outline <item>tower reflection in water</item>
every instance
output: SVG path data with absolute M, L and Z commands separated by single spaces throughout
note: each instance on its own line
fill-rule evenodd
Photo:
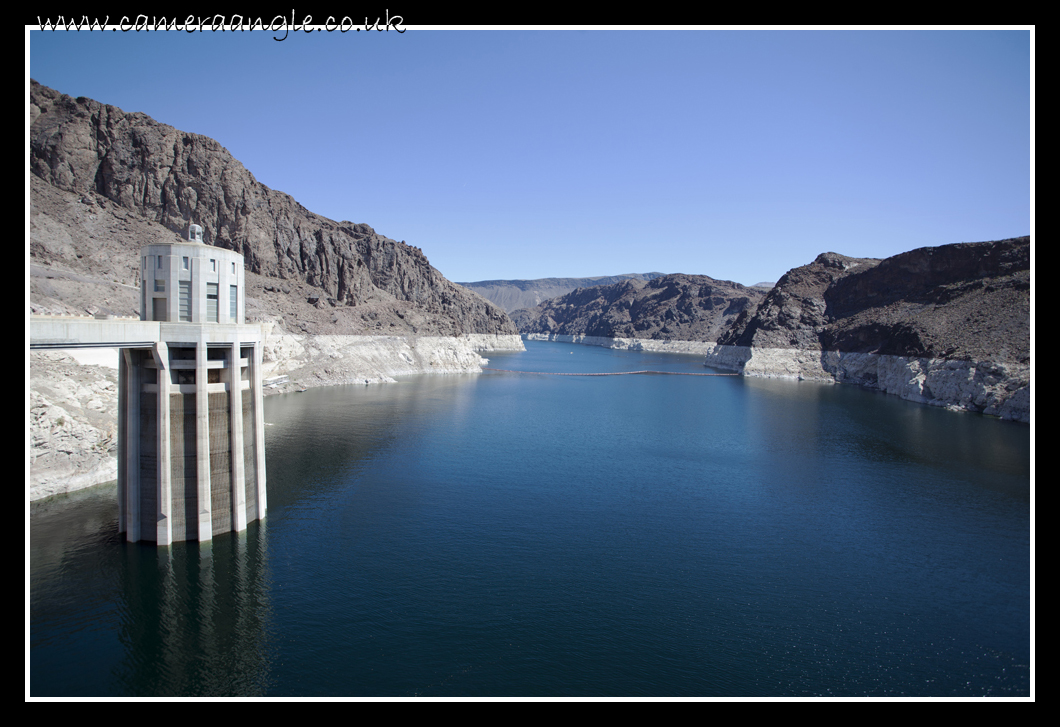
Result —
M 233 533 L 202 543 L 191 541 L 161 549 L 135 544 L 126 545 L 127 567 L 122 570 L 126 615 L 120 622 L 120 637 L 126 654 L 119 671 L 126 693 L 138 695 L 260 695 L 266 693 L 269 681 L 269 608 L 266 565 L 267 525 L 263 521 L 251 524 L 245 532 Z

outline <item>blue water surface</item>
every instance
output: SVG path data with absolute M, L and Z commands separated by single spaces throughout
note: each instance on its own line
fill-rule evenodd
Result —
M 269 515 L 244 533 L 159 549 L 119 537 L 113 485 L 35 505 L 31 516 L 30 679 L 32 695 L 495 696 L 1027 696 L 1030 691 L 1030 528 L 1031 452 L 1028 426 L 915 404 L 853 387 L 780 380 L 656 375 L 577 377 L 488 372 L 478 375 L 418 376 L 384 386 L 324 388 L 266 399 Z M 493 354 L 490 367 L 540 372 L 705 371 L 700 357 L 620 351 L 568 344 L 528 342 L 526 353 Z

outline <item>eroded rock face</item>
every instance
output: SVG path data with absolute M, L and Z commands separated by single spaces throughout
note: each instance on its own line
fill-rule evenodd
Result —
M 578 289 L 558 298 L 552 299 L 529 311 L 529 320 L 523 319 L 520 328 L 523 333 L 660 340 L 713 341 L 742 312 L 753 309 L 764 296 L 761 290 L 700 275 L 671 274 L 648 281 L 628 280 L 612 285 Z
M 337 222 L 310 212 L 288 195 L 262 185 L 214 139 L 174 129 L 141 113 L 132 113 L 82 97 L 75 99 L 31 81 L 30 172 L 37 178 L 84 201 L 97 217 L 115 216 L 113 208 L 179 234 L 193 221 L 207 229 L 207 243 L 243 253 L 248 271 L 261 276 L 299 282 L 320 290 L 318 304 L 329 307 L 355 307 L 393 301 L 413 304 L 428 320 L 416 334 L 459 335 L 469 333 L 512 334 L 518 332 L 503 310 L 470 291 L 448 281 L 430 265 L 420 249 L 381 236 L 365 223 Z M 62 228 L 41 217 L 31 248 L 31 255 L 50 259 L 78 254 Z M 383 310 L 384 328 L 406 329 L 402 317 Z M 135 269 L 141 240 L 128 253 L 130 269 Z M 334 333 L 357 333 L 361 330 L 339 330 Z
M 882 260 L 850 258 L 832 253 L 821 254 L 813 263 L 788 271 L 753 314 L 739 318 L 720 338 L 718 344 L 756 348 L 790 348 L 940 359 L 1029 363 L 1030 349 L 1029 300 L 1030 282 L 1029 237 L 990 242 L 958 244 L 917 249 Z
M 741 317 L 720 337 L 718 347 L 706 356 L 706 364 L 755 376 L 772 376 L 854 383 L 923 403 L 989 414 L 1025 422 L 1030 419 L 1030 242 L 1028 236 L 992 242 L 958 244 L 918 249 L 881 260 L 855 259 L 828 253 L 784 276 L 755 312 Z
M 30 383 L 29 418 L 31 481 L 30 500 L 68 492 L 117 478 L 117 368 L 79 364 L 62 351 L 33 352 L 30 358 Z
M 1030 363 L 1030 245 L 1028 237 L 984 243 L 966 243 L 918 249 L 883 260 L 876 266 L 838 280 L 824 295 L 830 320 L 820 336 L 821 347 L 827 350 L 878 353 L 883 355 L 960 360 Z
M 880 261 L 875 259 L 855 258 L 829 252 L 820 254 L 811 264 L 789 270 L 765 297 L 756 310 L 750 310 L 736 319 L 718 339 L 718 344 L 727 345 L 778 348 L 820 349 L 819 334 L 829 321 L 825 293 L 837 281 L 852 273 L 876 266 Z

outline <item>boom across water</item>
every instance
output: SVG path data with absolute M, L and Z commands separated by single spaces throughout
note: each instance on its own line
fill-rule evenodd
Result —
M 554 376 L 604 376 L 650 374 L 671 375 L 702 376 L 738 376 L 738 373 L 704 373 L 678 372 L 651 370 L 645 370 L 618 372 L 588 373 L 578 372 L 549 372 L 527 371 L 508 370 L 488 367 L 483 367 L 483 370 L 495 371 L 508 373 L 529 374 L 549 375 Z

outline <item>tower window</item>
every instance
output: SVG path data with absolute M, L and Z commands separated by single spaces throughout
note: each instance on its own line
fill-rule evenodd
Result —
M 179 281 L 179 308 L 178 313 L 180 321 L 191 321 L 191 281 Z
M 218 283 L 207 283 L 207 321 L 212 322 L 218 322 Z

